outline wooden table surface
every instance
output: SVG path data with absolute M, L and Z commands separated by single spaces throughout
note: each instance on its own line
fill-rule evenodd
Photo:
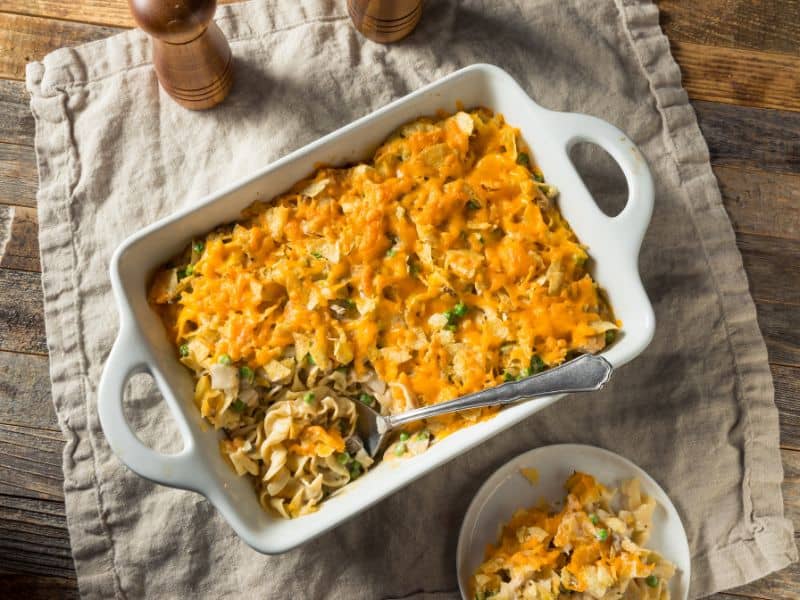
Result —
M 800 533 L 800 242 L 800 0 L 661 0 L 662 22 L 710 149 L 711 159 L 744 261 L 760 324 L 768 348 L 780 418 L 786 513 Z M 63 441 L 51 403 L 38 254 L 36 201 L 37 177 L 33 145 L 34 126 L 23 81 L 26 62 L 40 59 L 51 50 L 102 38 L 132 26 L 126 0 L 1 0 L 0 5 L 0 216 L 12 220 L 12 236 L 0 260 L 0 596 L 33 598 L 76 597 L 77 587 L 64 512 L 61 461 Z M 715 598 L 729 600 L 738 597 L 797 600 L 800 588 L 800 563 Z

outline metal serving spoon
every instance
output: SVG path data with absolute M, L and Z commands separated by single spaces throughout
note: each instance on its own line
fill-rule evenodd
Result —
M 603 357 L 589 354 L 585 354 L 559 366 L 521 380 L 510 382 L 443 403 L 426 406 L 395 415 L 382 415 L 370 406 L 359 401 L 355 402 L 358 412 L 358 432 L 370 457 L 375 457 L 388 441 L 389 434 L 398 427 L 418 420 L 465 410 L 490 406 L 511 404 L 521 400 L 527 400 L 556 394 L 593 391 L 601 389 L 610 379 L 613 369 L 612 365 Z

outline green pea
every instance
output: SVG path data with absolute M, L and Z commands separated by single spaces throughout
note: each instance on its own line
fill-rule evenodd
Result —
M 466 207 L 472 210 L 478 210 L 482 207 L 481 206 L 478 202 L 472 199 L 470 199 L 467 203 Z
M 539 183 L 544 183 L 545 180 L 542 173 L 536 172 L 535 172 L 533 176 L 534 180 Z
M 353 460 L 349 453 L 345 452 L 337 455 L 337 462 L 340 464 L 345 465 L 349 463 Z
M 245 405 L 242 401 L 237 399 L 237 400 L 233 401 L 230 406 L 231 406 L 232 410 L 233 410 L 240 413 L 244 411 L 245 407 Z
M 530 367 L 529 367 L 531 374 L 536 374 L 544 371 L 547 367 L 543 360 L 537 355 L 532 355 L 530 362 Z
M 254 371 L 247 366 L 242 366 L 239 370 L 240 377 L 248 382 L 252 382 L 254 379 Z
M 601 541 L 606 541 L 608 537 L 608 531 L 605 529 L 598 529 L 596 533 L 597 538 Z
M 517 164 L 527 167 L 529 167 L 530 163 L 530 159 L 527 153 L 523 152 L 519 152 L 516 161 Z
M 307 354 L 306 357 L 307 362 L 311 365 L 313 366 L 316 365 L 316 364 L 313 358 L 310 354 Z
M 181 357 L 187 357 L 189 354 L 189 349 L 188 344 L 183 344 L 179 346 L 179 353 Z
M 507 382 L 514 381 L 516 378 L 513 374 L 507 371 L 505 371 L 503 377 L 505 382 Z
M 593 514 L 589 517 L 590 520 L 593 525 L 597 525 L 599 521 L 599 519 L 597 515 Z
M 204 244 L 202 241 L 198 241 L 193 244 L 192 248 L 195 253 L 201 253 L 204 249 Z
M 653 575 L 649 575 L 645 580 L 645 582 L 649 587 L 654 588 L 658 587 L 659 583 L 659 579 L 657 576 Z
M 391 257 L 395 256 L 397 251 L 396 250 L 395 248 L 391 248 L 386 252 L 386 256 L 389 257 Z
M 233 362 L 228 354 L 221 354 L 218 358 L 218 363 L 224 365 L 229 365 Z
M 320 252 L 316 251 L 309 252 L 314 258 L 321 259 L 323 258 L 323 256 Z
M 407 432 L 404 431 L 400 433 L 399 438 L 401 442 L 404 442 L 408 440 L 410 436 L 409 435 Z
M 460 302 L 453 307 L 453 314 L 457 317 L 462 317 L 466 315 L 468 311 L 467 307 L 464 303 Z
M 401 442 L 396 445 L 394 452 L 396 456 L 401 456 L 406 452 L 407 448 L 405 443 Z
M 617 332 L 616 330 L 607 330 L 605 333 L 605 341 L 606 345 L 610 345 L 614 342 L 616 338 Z
M 361 393 L 358 398 L 360 402 L 368 406 L 372 406 L 375 402 L 375 398 L 371 395 L 366 393 Z
M 314 393 L 312 392 L 307 392 L 303 397 L 303 401 L 307 404 L 312 404 L 314 403 L 316 398 Z

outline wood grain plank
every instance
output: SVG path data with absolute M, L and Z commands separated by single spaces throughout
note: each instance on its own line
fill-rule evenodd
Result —
M 25 207 L 0 205 L 0 214 L 5 213 L 5 217 L 9 219 L 11 227 L 8 241 L 0 256 L 0 268 L 16 269 L 37 272 L 41 271 L 38 246 L 38 226 L 36 209 Z
M 28 600 L 52 600 L 56 598 L 63 600 L 76 600 L 80 597 L 78 593 L 77 581 L 73 572 L 72 577 L 49 577 L 34 575 L 4 574 L 0 571 L 0 586 L 7 593 L 9 598 L 24 598 Z
M 40 354 L 45 355 L 47 351 L 43 318 L 43 298 L 39 273 L 0 269 L 0 350 Z
M 800 331 L 797 306 L 762 301 L 756 303 L 758 322 L 762 333 L 764 337 L 769 355 L 770 362 L 789 366 L 800 367 Z
M 728 166 L 800 174 L 800 114 L 795 112 L 741 107 L 709 102 L 696 101 L 692 103 L 697 115 L 699 125 L 708 145 L 712 164 L 716 166 Z
M 796 323 L 800 323 L 800 239 L 792 239 L 742 234 L 737 234 L 736 239 L 750 284 L 751 293 L 756 300 L 777 301 L 788 304 L 795 304 Z
M 671 41 L 672 54 L 681 69 L 683 85 L 692 100 L 711 101 L 744 106 L 800 111 L 800 62 L 797 57 L 784 54 L 708 46 L 689 42 Z
M 53 50 L 63 47 L 73 46 L 107 37 L 119 32 L 118 28 L 65 21 L 61 21 L 0 12 L 0 31 L 4 32 L 0 37 L 0 78 L 6 79 L 25 80 L 25 65 L 29 62 L 40 59 Z
M 62 452 L 64 441 L 61 433 L 35 428 L 0 424 L 0 494 L 47 500 L 63 500 Z
M 771 368 L 775 393 L 775 401 L 779 412 L 781 444 L 783 448 L 800 451 L 800 401 L 800 368 L 772 364 Z M 798 519 L 800 522 L 800 506 L 798 506 Z M 800 528 L 796 533 L 800 536 Z M 800 504 L 800 497 L 796 501 Z
M 51 399 L 51 389 L 49 377 L 49 362 L 47 356 L 34 355 L 0 351 L 0 426 L 6 425 L 31 427 L 58 433 L 59 429 Z
M 4 0 L 2 7 L 3 12 L 36 17 L 41 17 L 126 28 L 135 26 L 126 0 L 83 0 L 79 2 L 63 2 L 63 0 Z
M 4 0 L 2 10 L 6 12 L 65 20 L 127 28 L 135 25 L 131 16 L 127 0 L 83 0 L 79 2 L 65 2 L 61 0 Z M 219 0 L 217 5 L 236 3 L 244 0 Z
M 35 126 L 33 116 L 29 107 L 29 97 L 23 82 L 0 79 L 0 142 L 16 144 L 33 147 Z
M 36 194 L 38 187 L 38 177 L 36 164 L 35 153 L 32 147 L 13 143 L 0 143 L 0 204 L 15 205 L 32 208 L 36 206 Z M 0 112 L 3 107 L 0 103 Z M 28 141 L 32 143 L 32 139 Z
M 18 573 L 26 573 L 51 577 L 66 578 L 74 574 L 74 565 L 71 557 L 62 552 L 49 552 L 38 545 L 28 544 L 28 549 L 21 548 L 19 543 L 5 542 L 0 537 L 0 570 Z
M 712 46 L 717 46 L 785 53 L 800 56 L 800 0 L 763 1 L 755 2 L 751 0 L 705 0 L 701 2 L 682 0 L 658 0 L 661 25 L 668 39 Z
M 69 535 L 67 528 L 63 500 L 51 501 L 12 495 L 0 494 L 0 540 L 6 541 L 16 550 L 12 552 L 4 551 L 0 545 L 0 571 L 16 573 L 37 573 L 37 568 L 43 565 L 51 565 L 55 562 L 60 571 L 53 573 L 42 573 L 68 577 L 74 571 L 68 545 Z M 49 543 L 43 544 L 43 538 L 47 538 Z M 17 532 L 11 534 L 5 532 Z
M 713 169 L 717 178 L 725 207 L 731 219 L 735 232 L 742 233 L 800 239 L 800 176 L 791 174 L 762 171 L 758 169 L 726 166 L 717 166 Z

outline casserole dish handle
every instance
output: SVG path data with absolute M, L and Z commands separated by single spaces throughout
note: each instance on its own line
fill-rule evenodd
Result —
M 163 454 L 148 447 L 138 438 L 125 417 L 123 405 L 126 384 L 133 375 L 146 372 L 156 379 L 159 389 L 165 389 L 158 374 L 151 369 L 144 343 L 133 333 L 123 326 L 120 331 L 107 360 L 98 386 L 98 413 L 105 436 L 113 451 L 131 470 L 148 479 L 161 484 L 188 489 L 195 489 L 197 477 L 192 475 L 197 468 L 192 452 L 194 445 L 187 426 L 180 417 L 175 417 L 185 446 L 178 454 Z M 177 411 L 170 411 L 174 416 Z
M 601 119 L 588 115 L 573 113 L 557 113 L 560 121 L 556 134 L 562 137 L 565 151 L 568 159 L 571 148 L 577 143 L 586 142 L 598 145 L 611 155 L 621 168 L 627 183 L 628 193 L 626 205 L 618 215 L 610 217 L 598 209 L 599 214 L 607 221 L 607 227 L 615 236 L 617 243 L 625 247 L 625 250 L 633 256 L 637 256 L 652 215 L 654 200 L 654 186 L 651 173 L 644 157 L 634 143 L 621 130 Z M 575 171 L 577 181 L 582 182 L 579 174 Z

